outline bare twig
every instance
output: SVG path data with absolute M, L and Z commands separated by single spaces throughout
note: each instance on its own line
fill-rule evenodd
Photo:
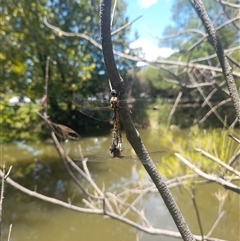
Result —
M 216 110 L 220 107 L 231 101 L 231 98 L 229 98 L 220 102 L 209 110 L 204 116 L 205 117 L 203 117 L 197 122 L 202 123 L 213 113 L 217 114 L 216 113 Z M 222 122 L 224 121 L 222 120 L 221 120 Z
M 240 172 L 233 168 L 229 165 L 223 162 L 219 159 L 207 152 L 199 148 L 195 148 L 196 151 L 201 153 L 203 155 L 207 157 L 215 162 L 219 164 L 227 170 L 231 172 L 240 177 Z
M 3 169 L 2 173 L 3 171 L 2 180 L 1 190 L 0 203 L 0 238 L 2 241 L 2 210 L 4 195 L 4 190 L 5 174 L 5 162 L 3 162 Z
M 204 235 L 203 228 L 201 222 L 199 211 L 197 205 L 195 197 L 195 190 L 193 186 L 192 189 L 192 194 L 191 196 L 195 212 L 196 212 L 197 219 L 200 231 L 200 232 L 202 239 L 203 241 L 204 239 Z
M 214 49 L 217 54 L 221 67 L 223 71 L 224 77 L 227 83 L 228 89 L 233 102 L 239 123 L 240 123 L 240 98 L 234 80 L 231 67 L 230 66 L 224 53 L 221 43 L 216 34 L 216 30 L 215 30 L 213 25 L 210 20 L 209 17 L 201 0 L 190 0 L 190 1 L 198 14 L 204 25 L 210 40 L 211 44 L 213 45 Z M 234 20 L 239 20 L 240 16 L 238 16 L 230 20 L 224 24 L 229 23 Z M 218 30 L 220 27 L 219 25 Z
M 8 237 L 8 241 L 10 241 L 12 228 L 12 224 L 10 224 L 9 229 Z
M 220 221 L 223 217 L 225 213 L 225 211 L 222 211 L 220 215 L 218 217 L 211 229 L 206 236 L 206 238 L 210 237 L 210 236 L 213 232 L 217 226 Z
M 237 4 L 222 0 L 215 0 L 215 1 L 230 7 L 239 9 L 240 8 L 240 4 Z
M 235 163 L 238 159 L 240 162 L 240 149 L 238 152 L 233 155 L 229 161 L 229 166 L 232 166 L 230 167 L 234 166 Z
M 45 96 L 46 100 L 45 103 L 43 103 L 45 107 L 45 112 L 47 116 L 48 110 L 48 87 L 49 71 L 49 64 L 50 58 L 48 55 L 46 59 L 45 74 L 45 86 L 44 84 Z
M 178 95 L 172 108 L 168 117 L 168 125 L 167 123 L 168 128 L 169 128 L 171 120 L 172 117 L 178 105 L 183 93 L 181 90 L 178 94 Z
M 188 161 L 188 160 L 178 153 L 175 153 L 175 156 L 182 162 L 192 170 L 200 176 L 205 179 L 209 181 L 216 182 L 216 183 L 221 185 L 225 188 L 229 190 L 233 191 L 239 194 L 240 194 L 240 187 L 237 186 L 226 180 L 225 180 L 218 176 L 208 174 L 202 171 L 193 164 Z
M 137 18 L 123 26 L 116 30 L 111 32 L 111 35 L 113 35 L 119 32 L 125 28 L 129 27 L 129 26 L 142 17 L 144 15 L 141 15 L 137 17 Z
M 188 63 L 180 61 L 161 59 L 160 59 L 156 61 L 147 61 L 146 59 L 129 55 L 118 51 L 113 51 L 114 53 L 120 57 L 121 57 L 137 62 L 141 62 L 151 64 L 156 64 L 175 65 L 184 67 L 188 66 L 190 68 L 213 70 L 217 72 L 222 72 L 222 69 L 217 67 L 200 64 Z M 87 35 L 86 34 L 78 33 L 72 33 L 66 32 L 57 27 L 54 26 L 48 23 L 46 18 L 43 19 L 45 25 L 51 29 L 55 31 L 61 36 L 74 37 L 78 37 L 86 40 L 93 44 L 96 47 L 102 50 L 102 46 L 96 41 Z M 233 71 L 233 75 L 237 77 L 240 77 L 240 73 L 236 72 Z
M 230 134 L 227 135 L 234 140 L 239 144 L 240 144 L 240 140 L 232 135 Z

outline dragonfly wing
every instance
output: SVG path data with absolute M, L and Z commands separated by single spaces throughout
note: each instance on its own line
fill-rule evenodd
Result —
M 94 100 L 88 99 L 79 99 L 75 98 L 74 100 L 73 98 L 73 102 L 78 108 L 81 113 L 96 120 L 103 121 L 108 121 L 112 119 L 113 119 L 114 115 L 113 109 L 109 106 L 109 101 L 107 101 L 99 99 Z

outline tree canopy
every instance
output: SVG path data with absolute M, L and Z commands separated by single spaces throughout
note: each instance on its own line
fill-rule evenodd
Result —
M 41 0 L 37 2 L 33 2 L 29 0 L 11 0 L 3 3 L 0 9 L 2 45 L 0 56 L 2 70 L 1 77 L 1 85 L 2 99 L 8 100 L 11 96 L 27 96 L 34 102 L 38 99 L 42 98 L 44 94 L 44 84 L 46 73 L 47 60 L 49 57 L 49 71 L 48 102 L 51 113 L 51 118 L 56 122 L 69 124 L 73 121 L 75 110 L 73 109 L 72 102 L 73 95 L 81 93 L 83 95 L 91 94 L 106 91 L 108 86 L 102 54 L 102 51 L 94 46 L 86 40 L 76 37 L 66 37 L 61 35 L 61 33 L 48 28 L 43 22 L 44 17 L 53 25 L 66 32 L 83 33 L 100 43 L 99 22 L 99 0 L 93 0 L 89 1 L 85 0 L 77 1 L 69 0 L 65 1 L 59 0 L 55 1 L 47 0 Z M 113 31 L 127 23 L 128 19 L 125 15 L 125 10 L 127 6 L 124 1 L 118 1 L 115 11 L 115 15 L 113 25 Z M 130 28 L 125 28 L 120 32 L 116 33 L 113 37 L 114 48 L 124 52 L 128 45 L 128 40 L 127 35 Z M 132 64 L 129 60 L 119 58 L 117 61 L 122 71 L 126 73 Z

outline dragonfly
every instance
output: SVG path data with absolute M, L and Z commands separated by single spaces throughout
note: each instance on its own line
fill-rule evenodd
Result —
M 117 90 L 111 89 L 111 96 L 110 101 L 108 100 L 93 98 L 79 98 L 75 97 L 72 102 L 77 106 L 79 111 L 83 114 L 96 120 L 102 121 L 106 121 L 113 120 L 113 127 L 111 137 L 110 151 L 113 157 L 121 157 L 122 147 L 122 138 L 120 126 L 120 122 L 119 109 L 126 108 L 121 106 L 121 100 L 119 100 L 119 93 Z M 150 100 L 145 98 L 137 101 L 137 104 L 141 103 L 141 107 Z M 156 100 L 156 98 L 151 98 L 151 101 Z M 157 110 L 156 108 L 152 108 L 152 110 Z M 129 111 L 132 111 L 127 107 Z
M 75 98 L 73 99 L 73 103 L 78 106 L 80 112 L 92 118 L 97 120 L 104 121 L 113 120 L 113 128 L 111 138 L 111 143 L 109 149 L 113 157 L 121 157 L 122 147 L 122 138 L 120 126 L 119 105 L 119 92 L 113 89 L 111 91 L 111 96 L 110 101 L 108 107 L 105 106 L 105 100 L 99 103 L 98 101 L 97 106 L 94 100 L 90 100 L 86 101 L 86 99 L 79 99 Z

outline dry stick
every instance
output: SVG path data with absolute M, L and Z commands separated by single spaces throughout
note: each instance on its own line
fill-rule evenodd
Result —
M 231 19 L 231 18 L 228 13 L 228 7 L 226 10 L 226 6 L 223 4 L 221 4 L 222 8 L 224 12 L 224 13 L 229 20 Z M 240 29 L 237 25 L 237 23 L 233 22 L 233 24 L 237 31 L 239 31 Z
M 227 135 L 234 140 L 239 144 L 240 144 L 240 140 L 230 134 Z
M 239 68 L 240 68 L 240 63 L 237 61 L 239 60 L 237 60 L 228 54 L 225 56 L 235 65 Z
M 3 163 L 3 167 L 1 168 L 3 168 L 2 183 L 1 189 L 0 204 L 0 238 L 2 241 L 2 208 L 4 196 L 4 190 L 5 174 L 5 160 Z
M 221 160 L 207 152 L 199 148 L 195 148 L 196 151 L 199 152 L 203 155 L 207 157 L 215 162 L 216 162 L 222 166 L 229 171 L 240 177 L 240 172 L 233 168 L 229 165 L 221 161 Z
M 204 100 L 204 101 L 201 106 L 202 108 L 206 106 L 206 105 L 210 100 L 215 93 L 216 91 L 217 93 L 218 88 L 217 87 L 213 89 Z M 223 87 L 221 86 L 225 85 L 225 81 L 224 81 L 220 83 L 218 87 Z
M 45 107 L 45 111 L 47 117 L 48 105 L 48 87 L 49 71 L 49 64 L 50 58 L 51 57 L 47 56 L 45 70 L 45 86 L 44 84 L 45 96 L 46 100 Z
M 127 108 L 120 108 L 120 114 L 121 118 L 126 134 L 128 140 L 138 156 L 141 161 L 147 161 L 147 166 L 145 163 L 144 167 L 148 173 L 155 184 L 176 224 L 177 227 L 184 241 L 196 240 L 191 233 L 179 209 L 164 180 L 159 173 L 157 169 L 143 144 L 140 136 L 133 124 L 127 105 L 126 100 L 122 106 Z M 107 72 L 113 88 L 120 92 L 120 99 L 125 100 L 125 94 L 123 86 L 124 84 L 122 79 L 118 72 L 113 54 L 113 50 L 112 46 L 110 24 L 111 0 L 101 0 L 100 19 L 102 47 L 102 48 Z
M 217 57 L 217 54 L 216 53 L 214 54 L 203 57 L 198 58 L 196 59 L 192 59 L 190 62 L 192 63 L 204 61 Z M 233 53 L 235 51 L 240 49 L 240 46 L 237 46 L 224 50 L 224 53 L 227 54 L 230 52 Z
M 229 98 L 220 102 L 209 110 L 202 118 L 202 119 L 197 122 L 202 123 L 213 113 L 217 114 L 216 113 L 216 110 L 223 105 L 224 105 L 229 102 L 231 102 L 231 98 Z
M 240 19 L 240 16 L 236 16 L 236 17 L 227 21 L 221 25 L 216 28 L 216 31 L 219 30 L 229 24 Z M 208 36 L 208 34 L 205 34 L 204 37 L 203 37 L 192 45 L 193 46 L 189 47 L 187 51 L 191 51 L 192 50 L 197 46 L 203 42 Z M 189 0 L 192 1 L 191 3 L 195 1 L 196 0 Z M 194 8 L 196 9 L 195 6 Z M 201 20 L 201 15 L 200 18 Z
M 12 228 L 12 224 L 10 224 L 9 229 L 8 237 L 8 241 L 10 241 Z
M 168 121 L 167 128 L 169 128 L 171 120 L 172 117 L 179 103 L 183 93 L 181 90 L 178 95 L 172 108 L 168 117 Z
M 226 125 L 224 122 L 224 121 L 217 111 L 215 110 L 210 101 L 207 101 L 207 103 L 210 108 L 210 111 L 212 112 L 208 112 L 211 113 L 213 112 L 216 116 L 221 122 L 222 123 L 225 125 Z M 192 73 L 188 73 L 190 81 L 195 84 L 196 82 L 194 78 L 195 74 L 193 70 L 193 75 Z M 207 100 L 206 97 L 205 93 L 204 92 L 201 87 L 196 86 L 198 87 L 197 88 L 199 92 L 202 96 L 205 99 L 203 100 Z
M 149 227 L 152 227 L 151 223 L 147 220 L 146 216 L 134 206 L 138 201 L 138 199 L 136 203 L 135 201 L 130 204 L 128 203 L 126 203 L 126 201 L 119 197 L 114 194 L 110 193 L 108 193 L 108 195 L 113 196 L 116 198 L 121 205 L 127 207 L 127 209 L 120 215 L 123 217 L 125 217 L 130 211 L 130 210 L 134 212 L 140 217 L 142 222 Z
M 193 186 L 191 190 L 192 190 L 192 192 L 191 196 L 193 203 L 194 207 L 197 217 L 197 219 L 200 231 L 202 238 L 203 241 L 204 239 L 204 235 L 203 228 L 201 222 L 200 216 L 197 205 L 195 197 L 195 190 Z
M 183 163 L 200 176 L 205 179 L 209 181 L 216 182 L 216 183 L 221 185 L 225 188 L 232 191 L 237 193 L 240 194 L 240 187 L 239 187 L 234 184 L 230 182 L 225 180 L 218 176 L 208 174 L 204 172 L 188 161 L 188 160 L 178 153 L 175 153 L 175 156 Z
M 84 208 L 78 207 L 62 201 L 58 200 L 54 198 L 48 197 L 39 193 L 30 190 L 22 186 L 10 178 L 9 178 L 5 181 L 9 184 L 20 191 L 28 195 L 51 203 L 54 204 L 68 208 L 72 210 L 80 212 L 97 214 L 101 214 L 103 213 L 102 210 L 91 210 Z M 3 177 L 3 173 L 0 169 L 0 176 Z
M 87 177 L 88 182 L 89 182 L 94 189 L 98 194 L 100 196 L 99 199 L 103 200 L 103 204 L 107 206 L 108 209 L 112 212 L 113 212 L 113 209 L 111 205 L 108 201 L 108 200 L 105 199 L 105 195 L 104 194 L 96 184 L 93 180 L 91 176 L 86 163 L 87 163 L 87 159 L 84 159 L 82 163 L 85 173 Z M 71 165 L 77 170 L 81 169 L 79 168 L 70 158 L 68 159 Z
M 233 166 L 235 162 L 239 159 L 240 161 L 240 149 L 238 152 L 233 155 L 229 161 L 229 165 L 228 163 L 229 166 Z
M 101 196 L 102 193 L 100 192 L 97 193 L 100 195 L 100 197 L 97 197 L 89 193 L 85 189 L 70 169 L 66 162 L 70 163 L 74 168 L 74 169 L 78 171 L 78 173 L 84 177 L 87 181 L 89 181 L 89 177 L 74 163 L 73 162 L 65 153 L 57 139 L 53 131 L 51 131 L 52 138 L 54 142 L 56 148 L 61 159 L 62 160 L 65 167 L 69 173 L 74 182 L 76 183 L 79 188 L 80 186 L 80 188 L 86 196 L 91 197 L 97 199 L 104 199 Z M 49 125 L 51 129 L 51 122 L 43 115 L 39 112 L 35 112 Z M 96 191 L 97 188 L 98 192 L 99 190 L 96 185 L 94 185 L 91 181 L 90 183 Z
M 151 62 L 152 61 L 147 61 L 146 59 L 129 55 L 118 51 L 114 51 L 114 54 L 118 55 L 120 57 L 131 60 L 137 62 L 142 62 L 150 64 L 157 64 L 174 65 L 186 67 L 187 66 L 190 68 L 213 70 L 217 72 L 222 72 L 222 69 L 217 67 L 200 64 L 196 64 L 183 62 L 181 61 L 169 60 L 163 59 Z M 96 41 L 87 35 L 86 34 L 69 32 L 62 31 L 61 29 L 52 25 L 48 23 L 46 18 L 44 18 L 43 21 L 46 26 L 55 31 L 61 36 L 74 37 L 78 37 L 86 40 L 98 48 L 102 50 L 102 46 Z M 233 72 L 233 76 L 240 77 L 240 73 L 236 72 Z
M 123 26 L 116 30 L 111 33 L 111 35 L 113 35 L 119 32 L 125 28 L 129 26 L 142 17 L 144 15 L 141 15 L 137 17 L 137 18 Z
M 131 226 L 141 231 L 151 234 L 158 235 L 162 235 L 170 237 L 181 238 L 181 236 L 179 232 L 163 230 L 164 229 L 149 228 L 145 227 L 126 218 L 122 217 L 110 212 L 104 213 L 102 209 L 89 209 L 80 207 L 61 201 L 54 198 L 48 197 L 44 195 L 40 194 L 35 191 L 32 191 L 22 186 L 10 178 L 9 177 L 6 181 L 7 183 L 15 188 L 20 191 L 28 195 L 39 199 L 44 201 L 64 207 L 71 210 L 83 213 L 95 214 L 100 215 L 106 215 Z M 212 238 L 209 238 L 208 241 L 228 241 L 226 240 Z M 201 240 L 201 236 L 195 235 L 196 240 L 202 241 Z M 0 170 L 0 177 L 4 177 L 2 170 Z
M 222 211 L 220 215 L 218 217 L 211 229 L 206 236 L 206 239 L 208 239 L 208 237 L 212 234 L 214 230 L 217 226 L 220 220 L 221 220 L 225 213 L 225 211 Z
M 221 0 L 215 0 L 215 1 L 227 6 L 234 8 L 240 9 L 238 8 L 240 8 L 240 4 L 236 4 L 228 2 Z
M 239 123 L 240 123 L 240 99 L 234 80 L 231 67 L 230 66 L 224 53 L 221 43 L 216 34 L 213 24 L 212 24 L 208 15 L 201 0 L 190 0 L 191 3 L 195 9 L 203 23 L 209 37 L 209 39 L 214 48 L 219 60 L 224 76 L 225 80 L 226 80 L 229 92 L 233 102 Z M 239 15 L 238 18 L 233 18 L 236 19 L 240 19 Z
M 110 26 L 112 30 L 112 27 L 114 16 L 115 11 L 117 2 L 117 0 L 115 0 L 114 3 L 114 4 L 111 16 L 111 21 Z

